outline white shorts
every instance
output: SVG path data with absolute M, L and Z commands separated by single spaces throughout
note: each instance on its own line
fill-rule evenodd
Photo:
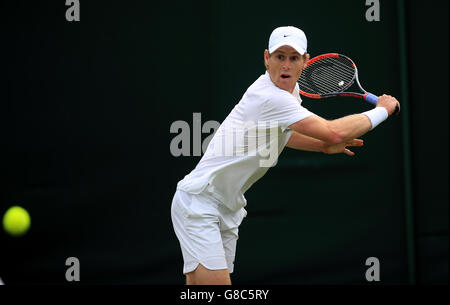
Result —
M 244 208 L 234 212 L 230 210 L 206 192 L 199 194 L 191 194 L 181 190 L 177 190 L 172 201 L 171 214 L 173 226 L 181 247 L 184 262 L 183 273 L 185 274 L 194 271 L 200 262 L 205 268 L 212 270 L 228 269 L 229 273 L 233 272 L 236 247 L 238 236 L 238 228 L 247 213 Z

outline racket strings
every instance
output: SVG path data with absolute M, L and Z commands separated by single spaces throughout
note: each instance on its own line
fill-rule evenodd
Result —
M 316 78 L 313 80 L 315 85 L 311 86 L 305 85 L 311 90 L 316 90 L 320 94 L 328 93 L 333 92 L 340 91 L 345 88 L 349 81 L 344 80 L 349 77 L 349 75 L 341 74 L 339 70 L 330 72 L 335 74 L 333 75 L 321 76 L 320 78 Z M 352 79 L 350 76 L 350 80 Z
M 313 63 L 310 67 L 309 71 L 304 71 L 306 76 L 305 79 L 301 78 L 300 82 L 311 91 L 321 94 L 338 91 L 342 90 L 353 78 L 354 72 L 354 67 L 346 65 L 339 61 L 327 58 L 317 62 Z
M 347 60 L 342 58 L 326 58 L 318 62 L 316 62 L 311 65 L 311 69 L 314 69 L 313 76 L 315 80 L 320 81 L 322 80 L 321 77 L 324 79 L 334 79 L 339 78 L 343 80 L 344 82 L 348 82 L 352 80 L 355 73 L 355 70 L 351 63 Z M 318 67 L 321 70 L 317 70 Z
M 322 94 L 323 93 L 339 91 L 343 89 L 348 82 L 343 81 L 343 79 L 347 78 L 349 76 L 347 75 L 340 74 L 338 70 L 337 70 L 333 72 L 335 74 L 332 76 L 321 76 L 321 78 L 315 78 L 314 80 L 314 84 L 316 85 L 309 84 L 305 84 L 305 86 L 314 91 L 314 90 L 318 91 Z
M 302 91 L 309 91 L 320 94 L 324 94 L 343 90 L 353 79 L 354 71 L 348 71 L 345 66 L 339 65 L 330 65 L 325 63 L 321 65 L 315 65 L 311 71 L 313 72 L 306 71 L 305 74 L 306 75 L 305 80 L 301 79 L 300 82 L 307 90 Z
M 343 91 L 354 79 L 355 73 L 356 71 L 351 61 L 345 58 L 339 57 L 328 57 L 319 60 L 311 64 L 304 69 L 299 80 L 299 86 L 302 91 L 314 94 L 326 94 Z

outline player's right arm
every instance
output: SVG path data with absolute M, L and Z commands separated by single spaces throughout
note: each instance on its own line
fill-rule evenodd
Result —
M 311 116 L 290 125 L 290 128 L 300 133 L 323 141 L 329 144 L 336 144 L 349 141 L 359 137 L 371 130 L 372 126 L 371 120 L 365 114 L 354 114 L 334 120 L 327 120 L 316 115 Z M 398 101 L 394 98 L 388 95 L 384 95 L 379 98 L 379 100 L 376 107 L 385 107 L 390 116 L 394 111 L 396 106 L 399 105 Z
M 323 141 L 304 135 L 295 131 L 294 130 L 286 145 L 287 147 L 299 150 L 318 152 L 322 152 L 326 154 L 331 154 L 344 153 L 353 157 L 354 153 L 346 147 L 353 146 L 363 146 L 363 141 L 360 139 L 354 139 L 350 141 L 336 144 L 328 144 Z

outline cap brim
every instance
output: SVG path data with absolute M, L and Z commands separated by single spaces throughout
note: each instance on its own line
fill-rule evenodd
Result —
M 289 46 L 295 49 L 300 55 L 304 55 L 306 53 L 306 49 L 305 49 L 297 44 L 296 43 L 285 40 L 275 45 L 270 48 L 269 51 L 270 54 L 274 52 L 279 48 L 283 46 Z

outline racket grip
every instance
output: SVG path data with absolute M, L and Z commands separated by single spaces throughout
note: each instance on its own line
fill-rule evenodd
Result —
M 368 102 L 374 105 L 376 105 L 378 101 L 378 96 L 375 95 L 370 93 L 366 93 L 364 96 L 364 99 Z
M 376 105 L 378 101 L 378 97 L 375 95 L 370 93 L 366 93 L 364 96 L 364 99 L 370 103 L 374 105 Z M 394 115 L 398 114 L 399 108 L 397 105 L 392 115 Z

